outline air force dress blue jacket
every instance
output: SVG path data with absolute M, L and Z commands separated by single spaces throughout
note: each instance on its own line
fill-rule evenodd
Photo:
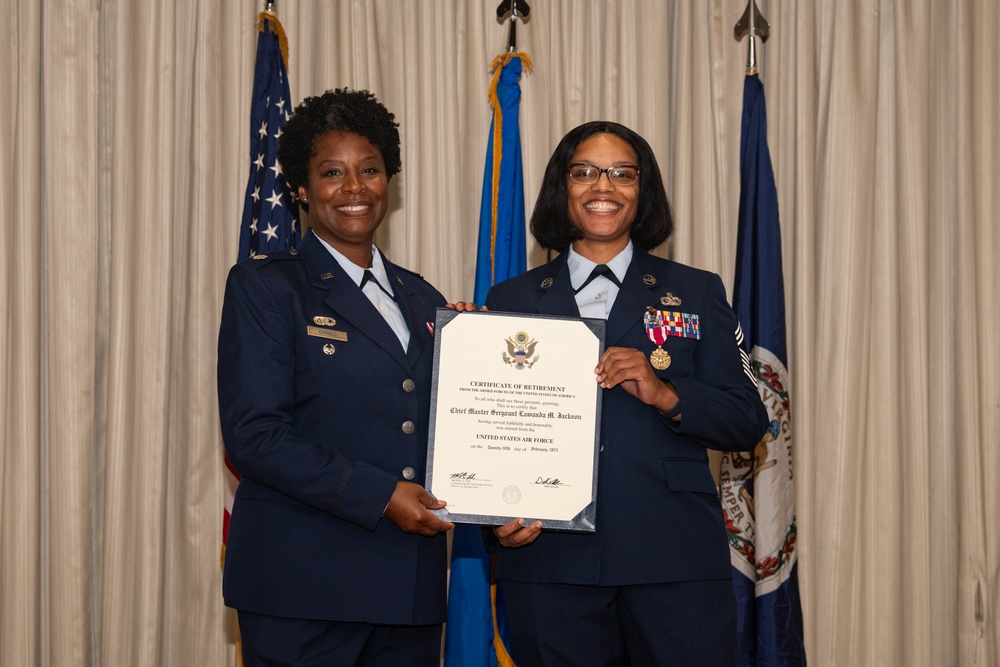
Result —
M 738 324 L 718 275 L 659 258 L 635 247 L 633 258 L 607 321 L 605 346 L 637 348 L 648 356 L 657 346 L 647 338 L 643 320 L 648 307 L 667 312 L 698 316 L 700 336 L 668 336 L 663 346 L 672 359 L 667 369 L 654 371 L 658 378 L 673 383 L 682 405 L 682 421 L 673 422 L 619 387 L 604 391 L 601 423 L 596 534 L 544 531 L 533 544 L 499 551 L 497 576 L 524 582 L 584 584 L 615 586 L 730 578 L 731 569 L 721 505 L 709 466 L 708 449 L 749 451 L 758 443 L 769 423 L 737 331 Z M 493 287 L 485 302 L 490 310 L 579 317 L 564 253 L 551 262 Z
M 398 481 L 425 482 L 433 344 L 429 325 L 446 299 L 419 276 L 385 261 L 386 271 L 411 334 L 408 351 L 361 290 L 311 232 L 297 249 L 249 259 L 235 265 L 228 278 L 219 340 L 218 387 L 222 432 L 227 454 L 242 477 L 235 498 L 226 553 L 223 588 L 228 607 L 277 616 L 385 624 L 433 624 L 445 618 L 446 537 L 406 534 L 382 514 Z

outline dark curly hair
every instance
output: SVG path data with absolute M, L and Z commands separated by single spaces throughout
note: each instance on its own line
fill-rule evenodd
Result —
M 308 162 L 316 154 L 315 141 L 319 136 L 332 131 L 350 132 L 365 137 L 378 149 L 385 164 L 387 180 L 400 171 L 401 167 L 399 127 L 393 114 L 386 109 L 370 91 L 342 88 L 328 91 L 319 96 L 307 97 L 298 105 L 283 127 L 278 142 L 278 157 L 286 182 L 292 192 L 308 184 Z
M 579 126 L 567 133 L 558 144 L 549 160 L 530 221 L 530 231 L 541 247 L 562 252 L 583 234 L 570 220 L 568 214 L 568 198 L 567 171 L 573 155 L 581 142 L 594 134 L 605 133 L 619 137 L 631 146 L 637 155 L 640 174 L 638 207 L 636 217 L 630 229 L 630 237 L 637 246 L 648 251 L 662 243 L 672 234 L 674 222 L 671 207 L 664 188 L 661 173 L 652 150 L 644 138 L 623 125 L 609 121 L 592 121 Z

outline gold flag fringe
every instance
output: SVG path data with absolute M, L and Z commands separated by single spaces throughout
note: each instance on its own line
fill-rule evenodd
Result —
M 491 191 L 492 195 L 491 208 L 491 245 L 490 250 L 491 270 L 490 283 L 494 284 L 496 273 L 495 258 L 500 172 L 500 165 L 503 151 L 502 138 L 502 114 L 497 92 L 498 83 L 501 71 L 506 64 L 515 57 L 521 58 L 523 70 L 530 73 L 532 62 L 528 54 L 522 52 L 501 54 L 494 58 L 490 65 L 493 74 L 489 88 L 489 102 L 493 112 L 493 158 Z M 495 558 L 491 562 L 490 596 L 493 627 L 493 646 L 497 659 L 498 667 L 516 667 L 504 644 L 500 635 L 497 617 Z
M 497 587 L 495 571 L 496 561 L 495 555 L 491 560 L 491 578 L 490 589 L 491 607 L 493 619 L 493 645 L 497 659 L 498 667 L 516 667 L 516 665 L 506 648 L 500 635 L 499 627 L 497 617 Z
M 515 57 L 521 58 L 523 70 L 529 73 L 532 67 L 532 62 L 528 54 L 521 52 L 512 53 L 508 52 L 497 56 L 491 62 L 492 79 L 489 88 L 489 102 L 493 112 L 493 157 L 491 191 L 492 196 L 491 205 L 491 246 L 490 250 L 491 264 L 491 270 L 490 283 L 494 283 L 496 274 L 495 263 L 495 254 L 498 208 L 498 203 L 500 172 L 499 168 L 502 156 L 502 114 L 497 92 L 499 78 L 503 67 Z
M 258 16 L 257 26 L 258 32 L 263 32 L 266 25 L 278 38 L 280 50 L 285 68 L 288 69 L 288 43 L 287 38 L 282 26 L 275 13 L 266 10 L 261 12 Z

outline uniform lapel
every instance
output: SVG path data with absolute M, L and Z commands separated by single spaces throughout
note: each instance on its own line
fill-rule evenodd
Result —
M 402 314 L 410 332 L 410 337 L 406 357 L 410 364 L 415 364 L 425 350 L 430 335 L 426 327 L 426 322 L 421 321 L 422 317 L 415 291 L 409 286 L 404 278 L 386 258 L 383 253 L 382 257 L 384 266 Z M 408 275 L 407 279 L 411 279 Z
M 546 270 L 539 278 L 536 287 L 539 297 L 537 304 L 537 312 L 546 314 L 571 317 L 581 317 L 575 298 L 566 261 L 566 253 L 564 252 L 555 259 L 545 266 Z
M 303 239 L 298 248 L 306 264 L 309 279 L 313 286 L 326 291 L 324 301 L 328 306 L 392 357 L 404 367 L 409 367 L 406 355 L 395 334 L 369 300 L 342 268 L 336 260 L 311 232 Z
M 606 347 L 616 346 L 629 330 L 637 325 L 641 325 L 647 306 L 659 304 L 654 298 L 656 290 L 663 288 L 663 279 L 655 273 L 648 253 L 636 247 L 629 267 L 607 322 Z

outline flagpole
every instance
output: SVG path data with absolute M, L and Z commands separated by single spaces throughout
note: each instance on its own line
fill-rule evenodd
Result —
M 287 78 L 288 43 L 283 29 L 277 18 L 274 0 L 267 0 L 262 11 L 256 15 L 257 43 L 250 108 L 249 143 L 249 170 L 240 229 L 237 261 L 275 250 L 287 250 L 296 246 L 300 237 L 298 205 L 281 172 L 277 159 L 277 138 L 293 104 Z M 224 462 L 227 471 L 223 517 L 221 559 L 224 566 L 231 513 L 240 474 L 224 454 Z M 243 667 L 241 634 L 237 625 L 235 629 L 234 667 Z
M 733 28 L 736 41 L 741 41 L 743 37 L 749 35 L 746 74 L 753 75 L 758 74 L 756 47 L 756 36 L 760 37 L 762 42 L 766 42 L 769 35 L 769 25 L 757 7 L 755 0 L 749 0 L 743 15 Z
M 784 285 L 777 191 L 767 138 L 767 123 L 763 84 L 758 75 L 756 37 L 766 42 L 770 28 L 753 0 L 749 2 L 734 31 L 737 42 L 749 35 L 740 140 L 740 192 L 733 305 L 739 324 L 736 335 L 744 354 L 770 417 L 769 429 L 752 452 L 725 452 L 720 467 L 721 495 L 733 570 L 733 590 L 737 603 L 737 667 L 806 667 L 806 657 L 797 572 L 798 555 L 793 468 L 794 428 L 785 325 Z
M 530 14 L 530 7 L 526 0 L 503 0 L 497 8 L 497 15 L 499 20 L 503 21 L 505 16 L 509 14 L 509 27 L 507 49 L 507 53 L 515 53 L 517 49 L 516 46 L 516 20 L 519 16 L 523 22 L 526 22 Z
M 517 51 L 515 22 L 519 18 L 525 21 L 530 11 L 526 0 L 503 0 L 497 10 L 497 22 L 501 27 L 510 19 L 506 49 L 490 62 L 492 75 L 488 91 L 491 120 L 486 148 L 479 226 L 474 294 L 474 302 L 482 304 L 493 285 L 524 272 L 526 268 L 526 229 L 519 121 L 520 79 L 523 71 L 530 71 L 531 61 L 527 54 Z M 452 532 L 451 566 L 449 573 L 449 597 L 444 654 L 444 667 L 515 667 L 504 638 L 508 634 L 502 583 L 494 581 L 491 556 L 486 552 L 479 527 L 472 525 L 457 525 Z

